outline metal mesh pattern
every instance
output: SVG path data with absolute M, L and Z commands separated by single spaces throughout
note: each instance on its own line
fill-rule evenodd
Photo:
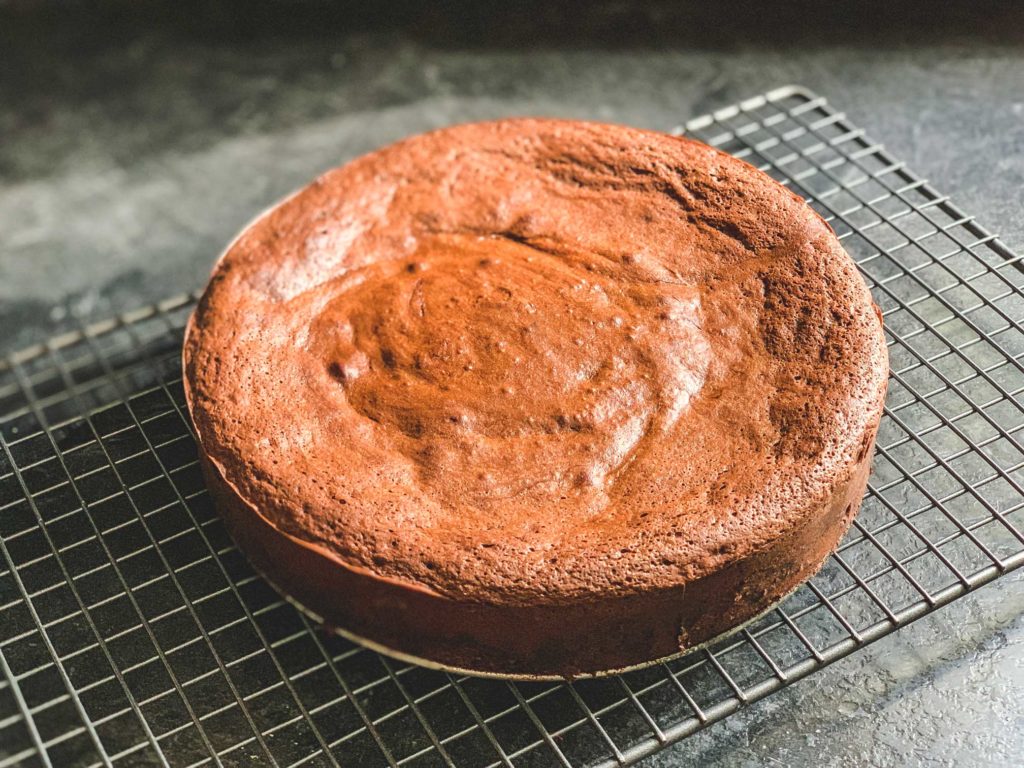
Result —
M 788 87 L 689 123 L 685 131 L 760 166 L 804 196 L 829 220 L 866 275 L 885 314 L 893 374 L 869 494 L 850 534 L 820 574 L 769 615 L 714 647 L 633 674 L 570 684 L 516 684 L 454 676 L 400 663 L 320 633 L 255 575 L 225 533 L 202 485 L 180 385 L 179 340 L 194 299 L 185 296 L 54 340 L 0 364 L 0 766 L 182 765 L 601 765 L 632 762 L 829 663 L 1024 563 L 1024 407 L 1019 398 L 1024 388 L 1024 275 L 1020 260 L 813 94 Z

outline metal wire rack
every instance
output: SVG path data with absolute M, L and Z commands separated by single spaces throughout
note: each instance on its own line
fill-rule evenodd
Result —
M 687 123 L 685 131 L 759 166 L 800 193 L 827 218 L 858 261 L 885 315 L 893 375 L 870 488 L 854 527 L 823 571 L 776 610 L 726 641 L 678 660 L 614 678 L 566 683 L 517 684 L 449 675 L 398 662 L 321 633 L 255 575 L 227 536 L 202 485 L 180 385 L 179 338 L 195 298 L 182 296 L 58 338 L 0 361 L 0 766 L 186 765 L 593 766 L 632 763 L 1024 564 L 1024 403 L 1024 271 L 1021 260 L 814 94 L 789 86 Z

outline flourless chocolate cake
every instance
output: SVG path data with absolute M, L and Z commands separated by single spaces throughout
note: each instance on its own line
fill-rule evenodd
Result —
M 188 328 L 184 348 L 185 386 L 209 489 L 239 546 L 270 581 L 329 627 L 393 653 L 465 670 L 527 676 L 571 676 L 634 666 L 691 648 L 759 614 L 816 571 L 846 532 L 864 491 L 889 370 L 880 317 L 854 264 L 825 222 L 789 190 L 743 162 L 694 141 L 620 126 L 553 120 L 516 119 L 454 127 L 406 139 L 327 173 L 250 225 L 222 256 Z

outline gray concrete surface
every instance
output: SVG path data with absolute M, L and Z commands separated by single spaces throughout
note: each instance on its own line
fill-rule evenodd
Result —
M 699 6 L 648 5 L 644 11 L 604 2 L 573 15 L 538 11 L 533 23 L 505 9 L 497 19 L 434 20 L 407 13 L 391 27 L 374 15 L 349 26 L 306 9 L 274 19 L 265 13 L 239 27 L 237 7 L 187 6 L 187 23 L 163 6 L 153 22 L 120 11 L 92 14 L 86 5 L 63 17 L 43 5 L 0 5 L 0 352 L 11 351 L 75 324 L 199 287 L 219 250 L 255 213 L 318 172 L 382 143 L 427 128 L 476 118 L 529 114 L 592 118 L 669 130 L 687 118 L 785 83 L 798 82 L 821 93 L 1015 248 L 1024 248 L 1024 15 L 1008 5 L 895 13 L 862 8 L 808 17 L 751 3 L 717 5 L 704 13 Z M 1020 574 L 1002 580 L 646 761 L 647 768 L 683 765 L 915 766 L 1024 765 L 1024 579 Z

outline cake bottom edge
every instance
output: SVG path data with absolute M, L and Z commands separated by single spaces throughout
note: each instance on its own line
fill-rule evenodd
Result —
M 786 532 L 766 550 L 690 583 L 652 593 L 601 596 L 578 604 L 502 606 L 470 603 L 380 578 L 340 564 L 325 553 L 282 532 L 234 490 L 215 463 L 201 452 L 200 461 L 213 501 L 235 542 L 257 572 L 291 603 L 329 631 L 394 658 L 452 672 L 524 680 L 556 680 L 608 675 L 672 659 L 734 633 L 774 608 L 819 571 L 847 531 L 864 495 L 871 454 L 853 465 L 849 478 L 838 486 L 819 514 Z
M 257 568 L 257 573 L 279 596 L 316 625 L 315 630 L 339 637 L 356 645 L 400 662 L 416 665 L 435 671 L 458 675 L 516 682 L 570 682 L 576 680 L 603 678 L 624 674 L 671 662 L 700 651 L 738 634 L 776 610 L 811 579 L 816 574 L 817 570 L 759 613 L 709 639 L 662 657 L 643 661 L 616 668 L 587 671 L 570 674 L 532 674 L 521 672 L 504 672 L 492 669 L 475 669 L 451 665 L 398 650 L 361 636 L 344 628 L 330 625 L 319 615 L 283 590 Z

